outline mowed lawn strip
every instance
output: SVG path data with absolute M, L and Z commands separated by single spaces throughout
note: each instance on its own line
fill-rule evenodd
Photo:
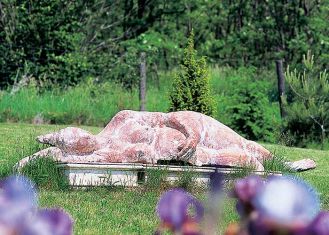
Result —
M 62 207 L 71 214 L 75 221 L 75 234 L 151 234 L 155 229 L 158 224 L 155 210 L 157 201 L 160 195 L 158 192 L 139 190 L 128 190 L 114 188 L 110 189 L 99 188 L 88 190 L 54 191 L 40 189 L 40 205 L 46 207 Z M 29 151 L 27 145 L 38 135 L 61 129 L 66 126 L 44 125 L 38 125 L 38 126 L 27 124 L 0 123 L 0 167 L 14 164 L 18 159 L 23 157 Z M 322 207 L 329 210 L 329 152 L 325 151 L 306 149 L 283 147 L 285 146 L 263 144 L 272 151 L 283 155 L 290 160 L 296 160 L 304 158 L 311 158 L 315 160 L 318 166 L 315 170 L 304 172 L 299 174 L 316 188 L 320 195 L 322 200 Z M 229 223 L 237 219 L 238 217 L 235 211 L 234 199 L 226 199 L 222 220 L 220 224 L 222 229 Z M 81 127 L 93 133 L 96 133 L 101 130 L 99 127 Z M 199 192 L 196 196 L 204 201 L 206 197 L 206 193 Z

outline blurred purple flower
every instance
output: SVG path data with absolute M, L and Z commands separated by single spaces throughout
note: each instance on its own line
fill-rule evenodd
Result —
M 243 202 L 250 202 L 257 193 L 262 187 L 264 183 L 260 177 L 255 175 L 254 175 L 241 179 L 237 180 L 234 187 L 234 193 L 237 198 Z
M 22 223 L 23 223 L 25 218 L 31 213 L 37 209 L 38 198 L 36 189 L 34 183 L 27 178 L 22 176 L 11 176 L 1 181 L 0 202 L 0 223 L 9 226 L 17 226 Z
M 72 235 L 72 230 L 73 222 L 69 215 L 62 210 L 58 209 L 44 209 L 38 210 L 38 197 L 35 185 L 31 180 L 23 176 L 11 176 L 6 178 L 0 182 L 0 234 L 3 235 L 49 235 Z
M 17 176 L 10 176 L 4 179 L 1 183 L 2 194 L 11 200 L 18 202 L 19 201 L 25 201 L 35 206 L 37 205 L 37 192 L 35 184 L 30 180 L 26 177 L 19 175 Z
M 253 200 L 253 204 L 262 218 L 264 218 L 272 223 L 293 228 L 299 228 L 308 225 L 316 216 L 319 213 L 320 205 L 319 199 L 317 194 L 313 189 L 313 188 L 300 179 L 289 176 L 273 176 L 268 180 L 262 189 L 258 191 Z
M 21 234 L 24 235 L 68 235 L 72 234 L 73 226 L 73 222 L 70 216 L 65 212 L 61 209 L 40 209 L 34 216 L 22 229 Z
M 164 193 L 161 197 L 158 203 L 157 208 L 157 212 L 162 224 L 168 227 L 173 231 L 182 231 L 183 227 L 187 228 L 194 225 L 191 224 L 199 223 L 203 217 L 204 209 L 201 203 L 193 196 L 185 191 L 181 189 L 173 189 Z
M 212 194 L 216 194 L 220 193 L 223 187 L 223 182 L 224 178 L 223 173 L 219 172 L 218 168 L 216 168 L 215 172 L 211 172 L 209 178 L 210 179 L 209 184 L 210 193 Z
M 271 234 L 271 230 L 261 218 L 253 218 L 255 219 L 251 219 L 247 225 L 248 234 L 255 235 L 269 235 Z
M 329 233 L 329 211 L 324 211 L 320 212 L 311 224 L 307 232 L 308 235 L 328 235 Z
M 224 185 L 223 186 L 224 180 L 224 174 L 220 172 L 218 168 L 216 168 L 215 172 L 210 173 L 209 178 L 209 193 L 207 203 L 205 204 L 206 212 L 207 212 L 204 219 L 203 230 L 204 228 L 204 234 L 216 234 L 216 230 L 219 226 L 218 222 L 220 221 L 221 209 L 223 201 L 224 196 L 224 189 L 223 191 Z
M 245 178 L 237 180 L 234 186 L 233 193 L 234 195 L 238 200 L 236 207 L 238 213 L 242 216 L 248 215 L 253 209 L 252 201 L 256 194 L 261 190 L 264 185 L 263 181 L 260 177 L 255 175 L 252 175 Z

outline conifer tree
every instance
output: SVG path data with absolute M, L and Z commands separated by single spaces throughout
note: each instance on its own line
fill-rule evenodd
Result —
M 213 117 L 215 111 L 213 99 L 211 95 L 208 72 L 205 57 L 198 59 L 197 56 L 197 52 L 194 48 L 194 35 L 193 30 L 188 39 L 187 47 L 184 50 L 184 58 L 182 62 L 180 67 L 180 71 L 176 74 L 174 79 L 173 86 L 170 96 L 171 106 L 169 111 L 175 111 L 186 110 L 199 112 Z
M 292 100 L 289 103 L 285 101 L 288 113 L 287 124 L 287 130 L 292 129 L 292 132 L 296 132 L 300 137 L 305 132 L 304 134 L 315 134 L 319 133 L 321 142 L 321 148 L 323 149 L 327 131 L 329 124 L 329 75 L 326 70 L 318 71 L 314 63 L 314 57 L 309 50 L 307 54 L 303 56 L 303 64 L 304 68 L 303 71 L 292 70 L 288 67 L 285 75 L 293 94 Z M 293 127 L 298 126 L 297 132 L 291 127 Z

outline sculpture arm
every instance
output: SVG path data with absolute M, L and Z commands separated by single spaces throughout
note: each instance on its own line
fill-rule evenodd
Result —
M 174 113 L 170 113 L 167 117 L 165 123 L 166 126 L 175 129 L 179 131 L 186 137 L 186 141 L 180 146 L 179 147 L 179 153 L 177 154 L 177 158 L 181 160 L 189 160 L 194 154 L 196 150 L 196 148 L 200 141 L 201 137 L 201 132 L 200 128 L 199 121 L 195 119 L 196 118 L 191 115 L 187 115 L 190 113 L 188 112 L 178 112 Z

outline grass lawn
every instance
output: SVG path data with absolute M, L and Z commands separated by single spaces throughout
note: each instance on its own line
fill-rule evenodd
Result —
M 50 207 L 62 207 L 70 213 L 75 221 L 75 234 L 152 234 L 158 223 L 155 213 L 156 204 L 159 196 L 159 192 L 138 190 L 108 189 L 100 188 L 102 189 L 61 191 L 51 191 L 40 188 L 40 200 L 41 206 Z M 11 165 L 21 158 L 27 155 L 31 151 L 27 145 L 37 135 L 60 129 L 64 126 L 47 125 L 35 126 L 27 124 L 16 124 L 0 123 L 0 167 Z M 314 186 L 320 194 L 323 208 L 329 209 L 329 152 L 309 149 L 290 148 L 276 145 L 269 145 L 265 144 L 269 149 L 283 155 L 290 160 L 296 160 L 304 158 L 313 158 L 317 163 L 318 167 L 314 170 L 300 173 L 300 175 Z M 231 221 L 235 220 L 238 217 L 234 211 L 234 200 L 228 200 L 225 204 L 221 227 L 225 226 Z M 82 127 L 94 133 L 100 130 L 99 128 L 89 127 Z M 205 193 L 198 193 L 198 197 L 205 198 Z

